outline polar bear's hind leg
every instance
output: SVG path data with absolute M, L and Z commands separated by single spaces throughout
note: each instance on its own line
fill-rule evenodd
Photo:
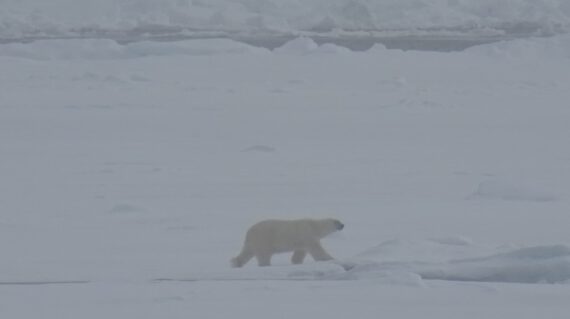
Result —
M 304 259 L 306 255 L 306 251 L 302 250 L 295 250 L 292 256 L 291 261 L 294 264 L 302 264 Z
M 232 267 L 237 268 L 238 268 L 242 267 L 254 257 L 254 254 L 249 251 L 244 249 L 240 254 L 232 259 L 231 262 Z

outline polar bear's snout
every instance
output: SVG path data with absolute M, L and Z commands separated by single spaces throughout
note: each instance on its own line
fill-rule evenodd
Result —
M 337 230 L 339 230 L 339 231 L 343 229 L 344 228 L 344 224 L 341 222 L 337 220 L 335 220 L 335 223 L 334 221 Z

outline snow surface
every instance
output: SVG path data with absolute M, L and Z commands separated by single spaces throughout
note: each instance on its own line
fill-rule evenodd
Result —
M 529 39 L 498 43 L 454 53 L 397 51 L 378 45 L 365 52 L 352 52 L 331 44 L 320 45 L 301 37 L 272 52 L 228 40 L 203 40 L 120 44 L 110 40 L 77 39 L 0 44 L 0 318 L 264 318 L 269 317 L 360 318 L 568 318 L 570 283 L 570 149 L 568 145 L 570 113 L 570 37 L 560 36 L 544 39 Z M 274 257 L 274 267 L 231 269 L 228 260 L 239 252 L 246 227 L 263 218 L 338 217 L 347 227 L 322 243 L 337 261 L 290 266 L 286 254 Z

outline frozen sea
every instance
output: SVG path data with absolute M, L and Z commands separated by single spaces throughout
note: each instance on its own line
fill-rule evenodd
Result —
M 151 1 L 54 1 L 53 7 L 33 0 L 1 1 L 0 18 L 0 305 L 0 318 L 345 318 L 349 316 L 364 318 L 568 318 L 570 293 L 570 37 L 566 33 L 570 9 L 564 1 L 329 1 L 311 0 L 304 3 L 311 14 L 303 13 L 300 1 L 164 1 L 162 7 Z M 274 256 L 272 266 L 260 268 L 253 262 L 240 269 L 231 269 L 229 260 L 239 252 L 247 227 L 263 218 L 337 217 L 346 228 L 322 241 L 334 261 L 290 266 L 288 254 Z M 436 44 L 435 39 L 450 41 L 490 40 L 449 49 Z M 408 39 L 411 47 L 393 46 L 377 39 Z M 172 36 L 133 34 L 143 26 Z M 347 39 L 369 42 L 358 49 L 343 42 Z

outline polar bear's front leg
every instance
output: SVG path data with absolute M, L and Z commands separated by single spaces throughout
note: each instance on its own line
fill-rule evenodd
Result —
M 309 253 L 313 258 L 316 261 L 325 261 L 334 259 L 332 256 L 327 253 L 321 245 L 320 242 L 316 242 L 309 247 Z
M 295 250 L 292 256 L 291 261 L 294 264 L 302 264 L 305 257 L 307 253 L 303 250 Z
M 256 257 L 259 266 L 270 266 L 271 262 L 271 258 L 272 256 L 273 255 L 264 253 L 262 254 L 257 254 Z

